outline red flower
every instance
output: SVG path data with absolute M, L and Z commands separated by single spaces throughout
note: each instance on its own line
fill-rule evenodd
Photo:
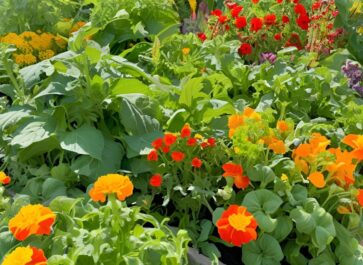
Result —
M 307 14 L 301 14 L 296 20 L 296 22 L 300 28 L 304 30 L 308 30 L 309 25 L 310 21 L 310 19 Z
M 185 156 L 185 154 L 183 152 L 175 151 L 173 152 L 172 152 L 171 156 L 174 161 L 179 162 L 183 160 L 184 160 Z
M 274 39 L 277 41 L 281 40 L 282 36 L 282 34 L 281 33 L 277 33 L 274 35 Z
M 226 16 L 219 16 L 218 21 L 222 24 L 226 23 L 228 21 L 228 17 Z
M 294 8 L 294 12 L 299 15 L 306 14 L 307 14 L 306 10 L 304 6 L 305 5 L 300 4 L 296 4 Z
M 162 176 L 160 174 L 156 174 L 152 176 L 149 181 L 149 184 L 154 187 L 160 187 L 162 183 Z
M 208 143 L 211 147 L 214 147 L 216 142 L 215 138 L 211 137 L 210 139 L 209 137 L 207 141 Z
M 231 16 L 235 18 L 237 18 L 239 14 L 243 9 L 243 6 L 236 5 L 231 11 Z
M 155 147 L 153 148 L 158 149 L 162 147 L 163 145 L 163 138 L 158 138 L 152 142 L 152 147 Z
M 256 229 L 258 224 L 252 214 L 248 212 L 246 207 L 237 205 L 230 205 L 228 209 L 222 213 L 221 218 L 217 221 L 216 225 L 218 229 L 218 232 L 221 238 L 225 241 L 239 247 L 251 241 L 252 240 L 256 240 L 257 236 Z
M 274 25 L 276 22 L 276 15 L 274 14 L 269 14 L 264 17 L 264 21 L 265 25 Z
M 295 33 L 292 33 L 290 37 L 287 42 L 286 41 L 285 47 L 295 47 L 299 50 L 301 50 L 303 48 L 302 45 L 299 35 Z
M 277 3 L 280 4 L 284 1 L 282 0 L 277 0 Z
M 199 39 L 203 42 L 208 38 L 206 37 L 205 33 L 201 32 L 202 33 L 198 33 L 197 35 Z
M 196 158 L 193 158 L 191 162 L 192 166 L 196 168 L 200 168 L 202 166 L 202 162 L 199 158 L 195 157 Z
M 236 7 L 237 6 L 239 6 L 237 4 L 232 2 L 233 3 L 230 2 L 225 4 L 227 5 L 227 6 L 229 10 L 230 10 Z
M 164 146 L 162 149 L 163 154 L 164 153 L 168 153 L 170 151 L 170 147 L 168 146 Z
M 197 141 L 197 139 L 195 138 L 189 138 L 187 141 L 187 145 L 189 146 L 193 146 L 196 145 Z
M 235 24 L 238 29 L 244 28 L 247 24 L 247 22 L 246 17 L 242 16 L 241 17 L 237 17 L 235 21 Z
M 262 28 L 263 24 L 263 22 L 261 18 L 255 18 L 257 17 L 253 18 L 252 18 L 250 22 L 251 25 L 250 30 L 253 31 L 257 32 Z
M 183 138 L 190 137 L 191 133 L 191 129 L 189 125 L 190 124 L 185 124 L 181 130 L 181 137 Z
M 210 14 L 213 16 L 217 16 L 218 17 L 222 15 L 222 11 L 219 9 L 214 9 L 216 10 L 212 10 Z
M 247 43 L 244 43 L 239 47 L 238 51 L 241 56 L 244 55 L 248 55 L 252 53 L 252 47 L 251 45 Z
M 252 3 L 255 4 L 259 3 L 259 0 L 252 0 Z
M 243 176 L 243 169 L 241 165 L 235 164 L 230 162 L 223 165 L 222 167 L 225 172 L 223 175 L 225 177 L 233 177 L 234 179 L 234 185 L 238 188 L 244 189 L 249 186 L 250 181 L 248 177 L 247 176 Z
M 174 135 L 170 133 L 166 133 L 164 136 L 164 141 L 165 145 L 170 146 L 177 140 L 177 137 Z
M 157 161 L 158 159 L 158 155 L 156 150 L 154 149 L 152 150 L 151 150 L 147 157 L 147 160 L 152 161 Z
M 360 205 L 363 207 L 363 189 L 359 189 L 358 192 L 357 196 L 356 197 Z
M 204 149 L 208 147 L 210 145 L 206 142 L 202 142 L 200 145 L 202 149 L 203 148 Z
M 312 4 L 312 10 L 316 10 L 320 8 L 321 4 L 320 2 L 316 2 Z
M 339 12 L 339 10 L 335 10 L 333 11 L 332 12 L 332 16 L 334 17 L 338 16 Z
M 288 16 L 284 15 L 282 17 L 282 22 L 285 24 L 290 22 L 290 20 Z

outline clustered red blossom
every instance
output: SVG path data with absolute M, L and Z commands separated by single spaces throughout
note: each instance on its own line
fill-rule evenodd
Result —
M 271 52 L 270 45 L 266 45 L 266 41 L 278 47 L 277 49 L 284 47 L 295 47 L 300 50 L 303 49 L 308 41 L 306 37 L 315 27 L 317 20 L 321 24 L 322 20 L 329 22 L 325 24 L 327 34 L 324 35 L 324 39 L 329 44 L 333 44 L 335 39 L 343 33 L 341 29 L 333 30 L 333 20 L 338 14 L 333 0 L 318 0 L 312 4 L 311 9 L 307 9 L 299 0 L 276 0 L 277 5 L 284 4 L 281 14 L 270 12 L 260 17 L 255 16 L 250 17 L 248 13 L 249 8 L 233 2 L 230 0 L 226 0 L 225 4 L 227 11 L 225 12 L 219 9 L 212 10 L 208 21 L 209 27 L 209 32 L 201 32 L 197 35 L 201 41 L 211 39 L 220 34 L 231 34 L 236 36 L 242 42 L 237 52 L 242 56 L 248 56 L 258 51 L 261 52 Z M 251 0 L 251 5 L 258 5 L 260 0 Z M 288 25 L 291 33 L 285 32 Z M 324 41 L 320 46 L 326 46 Z M 326 48 L 332 49 L 331 45 Z
M 153 162 L 163 163 L 166 161 L 171 161 L 178 164 L 185 163 L 192 169 L 197 170 L 203 166 L 203 162 L 202 158 L 195 155 L 196 150 L 205 150 L 216 146 L 216 140 L 212 137 L 205 139 L 200 135 L 192 135 L 192 130 L 188 124 L 185 124 L 179 133 L 164 133 L 164 136 L 156 139 L 152 142 L 153 149 L 147 154 L 147 160 Z M 156 173 L 150 178 L 149 183 L 151 187 L 160 187 L 163 182 L 163 177 L 160 173 Z

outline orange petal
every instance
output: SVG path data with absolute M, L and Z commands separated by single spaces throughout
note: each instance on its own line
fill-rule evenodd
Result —
M 308 180 L 316 187 L 318 188 L 322 188 L 326 185 L 323 174 L 319 172 L 313 172 L 308 176 Z

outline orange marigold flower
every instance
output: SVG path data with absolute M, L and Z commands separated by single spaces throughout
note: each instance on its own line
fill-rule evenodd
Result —
M 190 48 L 189 48 L 185 47 L 187 48 L 182 48 L 182 52 L 185 56 L 189 54 L 190 52 Z
M 23 241 L 31 235 L 48 235 L 51 233 L 52 225 L 54 224 L 56 216 L 49 208 L 39 204 L 31 205 L 23 206 L 20 210 L 9 222 L 9 229 L 14 235 L 17 240 Z
M 173 144 L 174 144 L 174 143 L 177 139 L 177 138 L 174 134 L 168 133 L 167 132 L 164 136 L 164 141 L 165 145 L 169 146 Z
M 0 183 L 4 185 L 6 185 L 10 183 L 11 179 L 11 178 L 4 173 L 5 172 L 0 171 Z
M 342 142 L 348 145 L 354 149 L 352 152 L 354 156 L 354 158 L 360 161 L 363 160 L 363 135 L 360 135 L 350 134 L 346 136 L 345 136 Z
M 201 161 L 198 157 L 194 157 L 196 158 L 193 158 L 191 162 L 192 166 L 196 168 L 200 168 L 202 165 L 202 159 Z
M 178 151 L 173 151 L 175 152 L 172 152 L 171 156 L 174 161 L 179 162 L 183 160 L 184 160 L 185 156 L 186 155 L 182 152 Z
M 154 149 L 150 151 L 147 157 L 147 160 L 152 161 L 157 161 L 158 159 L 158 155 L 156 150 Z
M 28 246 L 29 247 L 18 247 L 4 258 L 2 265 L 46 265 L 47 261 L 46 256 L 45 258 L 43 250 Z
M 357 196 L 356 197 L 357 200 L 362 207 L 363 207 L 363 189 L 359 189 L 358 192 Z
M 90 190 L 89 194 L 93 201 L 98 201 L 105 202 L 106 198 L 106 195 L 116 193 L 118 199 L 122 201 L 133 194 L 133 189 L 134 187 L 128 176 L 124 176 L 119 174 L 110 174 L 99 177 L 94 184 L 93 188 Z
M 152 176 L 149 181 L 149 184 L 154 187 L 160 187 L 162 183 L 162 176 L 160 174 L 156 174 Z
M 325 187 L 326 183 L 325 182 L 324 175 L 322 173 L 318 172 L 314 172 L 310 174 L 307 179 L 316 187 L 318 188 L 322 188 Z
M 243 169 L 241 165 L 235 164 L 230 162 L 225 164 L 222 167 L 225 172 L 223 175 L 225 177 L 233 177 L 234 179 L 234 184 L 237 188 L 244 189 L 250 184 L 250 181 L 248 177 L 247 176 L 243 176 Z
M 181 137 L 183 138 L 190 137 L 191 135 L 191 129 L 189 125 L 190 124 L 185 124 L 181 130 Z
M 283 120 L 279 120 L 277 123 L 277 127 L 281 132 L 285 132 L 289 130 L 289 126 L 287 122 Z
M 218 229 L 218 233 L 223 240 L 236 246 L 241 246 L 251 241 L 252 240 L 256 240 L 257 236 L 256 227 L 257 229 L 257 223 L 255 219 L 252 214 L 248 212 L 246 207 L 242 206 L 234 205 L 230 205 L 228 209 L 222 213 L 221 218 L 217 221 L 216 225 Z

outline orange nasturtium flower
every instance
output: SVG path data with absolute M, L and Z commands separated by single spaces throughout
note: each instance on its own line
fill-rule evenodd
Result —
M 5 173 L 1 171 L 0 174 L 0 183 L 4 185 L 9 184 L 11 180 L 11 178 L 5 174 Z
M 348 134 L 342 141 L 342 142 L 348 145 L 353 148 L 353 150 L 352 152 L 355 158 L 360 161 L 363 160 L 363 135 Z
M 318 188 L 322 188 L 325 187 L 326 183 L 325 182 L 324 175 L 322 173 L 318 172 L 313 172 L 308 176 L 308 180 L 316 187 Z
M 285 132 L 289 130 L 289 125 L 286 121 L 282 120 L 279 120 L 277 123 L 276 127 L 281 131 L 279 132 Z
M 356 195 L 357 200 L 362 207 L 363 207 L 363 189 L 359 189 L 358 192 L 357 197 Z
M 235 133 L 236 129 L 244 124 L 244 120 L 247 119 L 261 120 L 261 117 L 254 109 L 247 107 L 243 110 L 245 111 L 241 114 L 235 114 L 230 116 L 228 122 L 228 126 L 230 130 L 229 133 L 229 137 L 232 138 L 234 133 Z
M 250 183 L 250 181 L 248 177 L 247 176 L 243 176 L 243 169 L 241 165 L 235 164 L 230 162 L 225 164 L 222 167 L 225 172 L 223 175 L 225 177 L 233 177 L 234 179 L 234 185 L 238 188 L 245 189 Z
M 240 246 L 249 242 L 252 240 L 256 240 L 257 236 L 256 227 L 257 229 L 257 223 L 255 219 L 252 214 L 248 212 L 246 207 L 237 205 L 230 205 L 228 209 L 222 213 L 221 218 L 217 221 L 216 225 L 218 229 L 218 233 L 223 240 L 236 246 Z
M 49 208 L 39 204 L 34 205 L 27 205 L 22 207 L 19 211 L 9 222 L 9 229 L 14 235 L 15 239 L 22 241 L 34 234 L 39 235 L 48 235 L 51 233 L 52 225 L 54 224 L 56 216 L 54 212 Z
M 336 158 L 334 162 L 330 164 L 326 167 L 327 171 L 331 174 L 332 179 L 334 179 L 337 184 L 341 186 L 349 186 L 350 184 L 354 184 L 355 181 L 354 172 L 356 168 L 356 165 L 352 163 L 354 156 L 353 152 L 343 151 L 338 148 L 334 149 L 332 148 L 328 150 L 330 153 L 334 154 Z
M 47 261 L 46 257 L 44 256 L 44 252 L 40 249 L 33 247 L 27 246 L 29 247 L 18 247 L 4 258 L 2 265 L 46 265 Z
M 118 199 L 122 201 L 128 197 L 133 194 L 133 189 L 134 187 L 128 176 L 124 176 L 119 174 L 108 174 L 98 178 L 93 187 L 89 192 L 89 194 L 92 200 L 97 201 L 105 202 L 106 199 L 106 195 L 112 194 L 116 194 Z

